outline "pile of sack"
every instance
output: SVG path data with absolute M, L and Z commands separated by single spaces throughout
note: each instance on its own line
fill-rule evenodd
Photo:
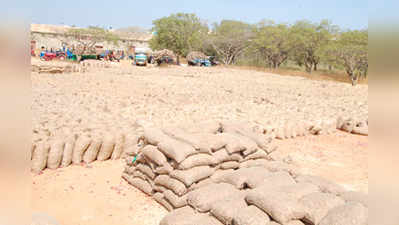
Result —
M 207 57 L 204 53 L 197 51 L 193 51 L 189 53 L 186 57 L 187 61 L 193 61 L 199 59 L 203 60 L 208 59 L 208 55 Z
M 361 135 L 368 136 L 368 120 L 364 121 L 354 120 L 356 119 L 351 118 L 347 118 L 345 119 L 341 117 L 340 116 L 337 120 L 337 126 L 336 128 L 346 132 Z
M 173 59 L 173 61 L 176 61 L 176 56 L 173 51 L 166 49 L 162 49 L 164 50 L 154 51 L 152 54 L 154 60 L 156 61 L 160 60 L 164 57 L 167 57 Z

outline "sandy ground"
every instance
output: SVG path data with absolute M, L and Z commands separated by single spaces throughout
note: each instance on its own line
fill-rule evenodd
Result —
M 162 218 L 167 212 L 152 199 L 126 183 L 120 176 L 123 169 L 123 160 L 114 161 L 96 162 L 88 166 L 73 166 L 56 170 L 46 170 L 40 175 L 34 175 L 33 180 L 32 206 L 34 211 L 45 212 L 53 216 L 63 225 L 97 225 L 101 224 L 112 225 L 128 224 L 133 225 L 157 225 Z M 310 174 L 319 175 L 341 184 L 350 190 L 368 192 L 368 177 L 367 160 L 368 138 L 341 132 L 329 135 L 310 136 L 278 141 L 279 149 L 273 156 L 277 158 L 291 159 L 292 163 L 301 167 L 301 171 Z

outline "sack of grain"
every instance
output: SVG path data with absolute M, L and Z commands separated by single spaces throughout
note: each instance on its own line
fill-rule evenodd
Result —
M 148 164 L 145 164 L 141 163 L 136 166 L 136 170 L 140 171 L 141 172 L 147 176 L 151 179 L 153 179 L 157 176 L 156 175 Z
M 43 142 L 38 142 L 40 143 L 37 143 L 35 150 L 32 157 L 31 171 L 37 174 L 41 172 L 42 170 L 46 168 L 48 156 L 49 151 L 50 147 L 49 145 Z
M 190 145 L 197 150 L 200 150 L 201 140 L 194 135 L 187 132 L 180 128 L 174 127 L 168 127 L 170 128 L 166 128 L 162 129 L 163 132 L 169 136 L 177 140 L 185 143 Z
M 252 205 L 250 205 L 236 212 L 237 213 L 233 216 L 232 225 L 270 225 L 270 218 L 267 214 L 257 207 Z
M 164 194 L 164 198 L 175 208 L 179 208 L 183 207 L 187 205 L 187 194 L 180 197 L 181 196 L 178 196 L 171 191 L 170 190 L 166 190 L 162 193 Z
M 146 145 L 141 151 L 144 155 L 145 157 L 159 166 L 162 166 L 167 163 L 167 159 L 163 153 L 159 151 L 157 147 L 150 145 Z
M 125 138 L 125 142 L 123 146 L 123 151 L 122 156 L 124 155 L 131 156 L 135 156 L 138 154 L 140 147 L 138 146 L 139 142 L 142 138 L 140 135 L 127 135 Z
M 190 133 L 202 133 L 215 134 L 221 131 L 221 123 L 218 121 L 213 120 L 209 120 L 207 121 L 203 121 L 198 123 L 194 126 L 187 129 Z
M 65 167 L 70 165 L 72 162 L 72 157 L 75 144 L 75 137 L 73 136 L 69 136 L 66 140 L 64 147 L 64 150 L 61 163 L 61 167 Z
M 316 185 L 322 192 L 336 194 L 334 195 L 338 195 L 341 193 L 345 192 L 345 189 L 341 186 L 326 179 L 321 177 L 309 175 L 299 175 L 295 177 L 295 180 L 298 182 L 309 183 Z
M 147 143 L 151 144 L 156 146 L 157 145 L 162 141 L 165 139 L 171 139 L 167 135 L 163 133 L 161 129 L 150 127 L 145 127 L 144 130 L 144 138 Z
M 216 135 L 218 136 L 224 141 L 225 145 L 224 145 L 226 150 L 229 154 L 236 153 L 245 150 L 245 146 L 241 144 L 240 139 L 236 136 L 232 134 L 226 133 L 220 133 Z
M 188 157 L 188 156 L 193 155 L 198 153 L 193 147 L 185 143 L 175 140 L 171 138 L 169 138 L 162 140 L 158 145 L 158 149 L 166 156 L 174 160 L 178 163 L 180 163 Z
M 174 210 L 163 218 L 160 223 L 160 225 L 223 225 L 217 219 L 213 217 L 206 214 L 197 213 L 190 207 L 187 206 L 185 207 Z
M 250 160 L 263 159 L 270 160 L 270 158 L 266 152 L 262 150 L 257 150 L 257 151 L 244 157 L 245 158 L 241 161 L 244 162 Z
M 214 216 L 221 222 L 224 224 L 232 224 L 232 221 L 235 216 L 243 209 L 247 207 L 247 205 L 245 199 L 245 193 L 239 193 L 236 195 L 232 195 L 218 201 L 211 203 L 211 208 L 210 213 Z
M 63 140 L 59 139 L 58 140 L 54 140 L 51 145 L 50 148 L 48 155 L 47 164 L 47 168 L 52 169 L 56 169 L 60 166 L 62 159 L 64 148 L 65 144 Z
M 203 180 L 202 180 L 191 185 L 188 189 L 188 191 L 191 191 L 199 188 L 205 186 L 215 183 L 213 180 L 214 179 L 208 178 Z
M 219 169 L 226 170 L 231 169 L 235 169 L 239 168 L 240 164 L 239 162 L 233 161 L 229 161 L 227 162 L 222 163 L 219 165 Z
M 166 162 L 163 166 L 159 166 L 155 168 L 154 172 L 157 174 L 169 174 L 173 171 L 173 167 L 168 163 Z
M 160 175 L 155 178 L 154 183 L 157 185 L 159 185 L 171 190 L 172 191 L 177 195 L 180 196 L 184 196 L 182 195 L 186 194 L 187 190 L 186 186 L 180 181 L 176 179 L 170 177 L 166 175 Z
M 268 177 L 270 173 L 265 168 L 259 167 L 252 167 L 250 168 L 243 168 L 236 170 L 231 171 L 230 173 L 226 173 L 218 175 L 212 175 L 212 179 L 213 179 L 218 183 L 228 183 L 232 185 L 238 189 L 253 188 L 257 186 L 255 185 L 262 183 L 264 179 Z
M 163 197 L 165 196 L 161 193 L 158 192 L 154 194 L 153 197 L 155 200 L 157 202 L 163 206 L 167 211 L 171 211 L 175 208 Z
M 111 134 L 106 134 L 103 139 L 103 142 L 100 149 L 98 153 L 97 160 L 102 161 L 109 159 L 111 156 L 115 146 L 115 137 Z
M 214 169 L 208 166 L 200 166 L 198 167 L 194 167 L 190 169 L 186 170 L 175 170 L 170 173 L 170 177 L 174 178 L 182 182 L 188 187 L 192 184 L 199 181 L 211 176 L 213 174 L 214 170 Z
M 178 165 L 178 168 L 181 170 L 185 170 L 190 169 L 194 167 L 201 166 L 212 166 L 217 164 L 218 163 L 216 159 L 212 156 L 207 154 L 197 154 L 188 157 Z
M 83 161 L 86 163 L 90 163 L 96 160 L 98 153 L 102 144 L 102 139 L 99 137 L 92 137 L 92 141 L 90 144 L 90 145 L 85 152 L 83 156 Z
M 228 197 L 229 196 L 238 195 L 240 192 L 236 189 L 232 185 L 224 183 L 218 184 L 213 184 L 205 186 L 189 192 L 187 196 L 187 203 L 198 211 L 204 213 L 210 211 L 212 203 L 219 201 Z
M 352 202 L 341 206 L 336 207 L 328 212 L 328 214 L 323 218 L 319 224 L 320 225 L 343 224 L 341 225 L 359 224 L 357 225 L 364 224 L 368 224 L 368 209 L 363 206 L 359 203 L 356 203 Z
M 76 165 L 81 163 L 83 159 L 83 156 L 85 152 L 89 146 L 91 142 L 91 139 L 84 135 L 80 135 L 82 136 L 79 136 L 75 143 L 72 158 L 72 163 Z
M 220 163 L 231 161 L 236 161 L 238 162 L 242 161 L 243 158 L 239 153 L 229 154 L 228 153 L 225 149 L 222 149 L 214 153 L 213 154 L 214 158 Z
M 304 206 L 306 212 L 305 216 L 303 220 L 308 223 L 313 224 L 319 224 L 321 220 L 325 217 L 330 210 L 345 203 L 343 199 L 340 198 L 335 195 L 327 193 L 316 192 L 307 195 L 302 198 L 301 198 L 299 202 Z
M 147 181 L 140 178 L 134 178 L 125 173 L 123 173 L 122 176 L 128 183 L 137 188 L 148 195 L 153 195 L 153 190 L 151 184 Z
M 114 151 L 112 152 L 111 159 L 114 160 L 119 159 L 121 156 L 124 150 L 125 138 L 124 134 L 120 133 L 119 132 L 116 136 L 116 140 Z

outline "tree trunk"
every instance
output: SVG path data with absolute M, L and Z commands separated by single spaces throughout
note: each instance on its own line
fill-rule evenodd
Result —
M 332 70 L 332 66 L 330 65 L 328 65 L 329 72 L 330 71 Z
M 317 71 L 317 67 L 318 63 L 314 63 L 314 71 Z
M 180 59 L 179 55 L 177 55 L 176 64 L 179 65 L 180 65 Z

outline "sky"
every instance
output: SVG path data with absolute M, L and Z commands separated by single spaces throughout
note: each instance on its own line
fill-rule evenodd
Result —
M 327 19 L 344 29 L 363 29 L 368 27 L 368 15 L 374 11 L 368 9 L 368 2 L 363 0 L 248 0 L 133 0 L 27 0 L 23 1 L 4 1 L 0 10 L 9 14 L 16 13 L 32 23 L 55 24 L 75 25 L 80 27 L 95 26 L 119 28 L 131 26 L 138 26 L 150 29 L 153 20 L 179 12 L 194 13 L 202 19 L 210 24 L 226 19 L 239 20 L 250 23 L 256 23 L 263 19 L 273 20 L 277 22 L 292 23 L 296 21 L 305 19 L 314 22 L 318 22 L 323 19 Z

